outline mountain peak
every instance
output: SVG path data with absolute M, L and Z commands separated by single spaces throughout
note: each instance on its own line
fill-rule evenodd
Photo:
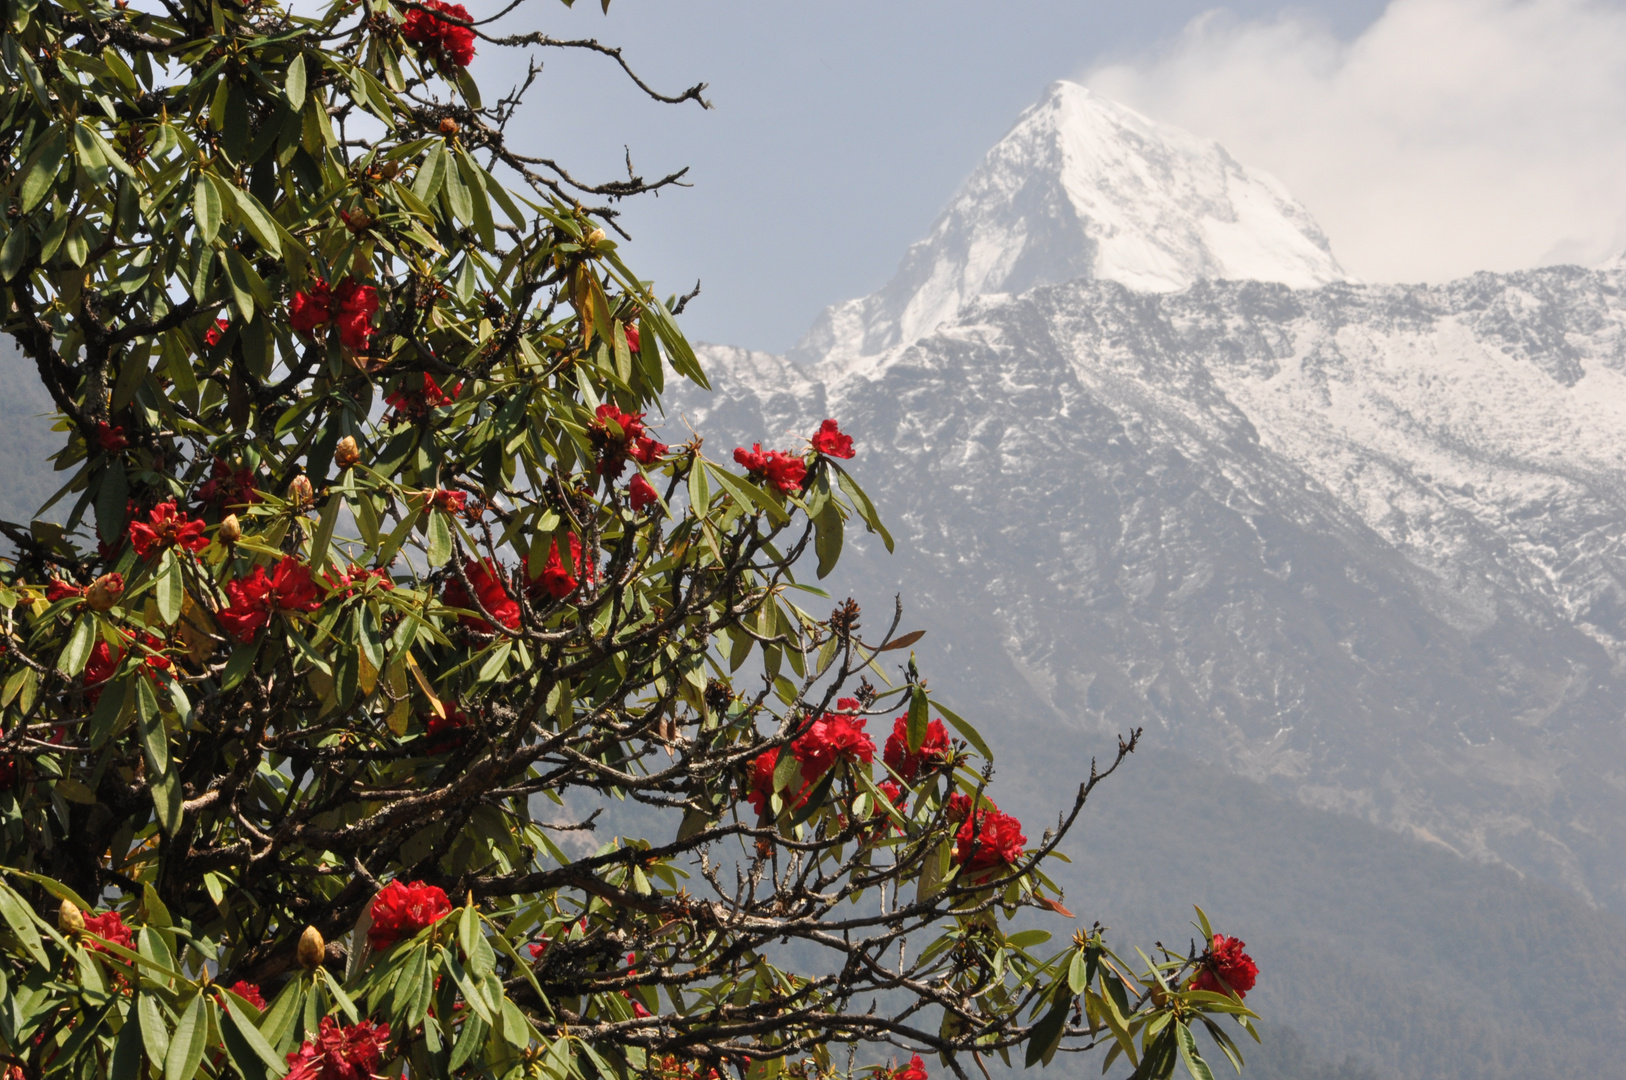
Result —
M 1219 144 L 1155 121 L 1072 82 L 1056 82 L 986 156 L 926 238 L 910 248 L 894 278 L 876 294 L 828 309 L 794 353 L 800 359 L 839 362 L 879 352 L 929 333 L 975 296 L 1011 292 L 1082 278 L 1115 281 L 1139 292 L 1173 292 L 1204 279 L 1261 280 L 1308 288 L 1347 278 L 1309 213 L 1272 177 L 1241 166 Z

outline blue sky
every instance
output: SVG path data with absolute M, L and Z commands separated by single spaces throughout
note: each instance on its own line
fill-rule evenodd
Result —
M 606 17 L 592 0 L 570 9 L 546 2 L 523 7 L 512 26 L 617 43 L 648 80 L 671 92 L 705 80 L 714 110 L 647 102 L 604 60 L 551 50 L 519 132 L 525 144 L 587 176 L 618 176 L 625 145 L 645 175 L 690 165 L 693 188 L 625 204 L 632 265 L 670 291 L 684 291 L 699 277 L 705 289 L 684 320 L 693 338 L 782 351 L 795 342 L 823 305 L 871 291 L 888 278 L 908 244 L 920 237 L 977 161 L 1051 80 L 1067 77 L 1107 83 L 1114 95 L 1155 117 L 1219 139 L 1241 160 L 1277 174 L 1319 217 L 1347 266 L 1362 276 L 1433 276 L 1500 262 L 1527 263 L 1562 249 L 1564 222 L 1545 223 L 1520 249 L 1478 248 L 1444 233 L 1418 244 L 1419 252 L 1458 252 L 1457 262 L 1382 261 L 1397 245 L 1368 230 L 1368 218 L 1414 207 L 1421 224 L 1404 223 L 1409 236 L 1443 215 L 1404 189 L 1373 206 L 1374 183 L 1361 169 L 1405 177 L 1407 168 L 1382 158 L 1467 140 L 1469 152 L 1419 163 L 1413 186 L 1506 171 L 1479 143 L 1493 136 L 1456 133 L 1454 110 L 1472 112 L 1476 89 L 1509 67 L 1495 50 L 1532 31 L 1526 16 L 1535 9 L 1554 33 L 1588 41 L 1597 58 L 1554 56 L 1552 63 L 1601 69 L 1582 96 L 1603 101 L 1617 90 L 1611 40 L 1586 20 L 1619 19 L 1621 4 L 1584 0 L 1394 0 L 1392 12 L 1380 0 L 1304 3 L 1233 2 L 1217 15 L 1212 4 L 1179 0 L 1076 2 L 1048 0 L 766 3 L 761 0 L 614 0 Z M 1412 66 L 1440 73 L 1420 105 L 1378 101 L 1393 72 Z M 1537 176 L 1487 202 L 1483 214 L 1503 219 L 1542 186 Z M 521 65 L 488 49 L 477 64 L 488 96 Z M 1461 24 L 1502 33 L 1477 53 L 1452 64 Z M 1610 113 L 1599 140 L 1626 144 L 1626 118 Z M 1488 231 L 1475 217 L 1460 223 L 1462 238 Z M 1555 95 L 1582 93 L 1567 70 Z M 1408 128 L 1420 115 L 1431 125 L 1421 138 Z M 1452 137 L 1441 137 L 1440 114 L 1451 120 Z M 1494 116 L 1474 129 L 1504 129 Z M 1339 164 L 1346 148 L 1360 160 Z

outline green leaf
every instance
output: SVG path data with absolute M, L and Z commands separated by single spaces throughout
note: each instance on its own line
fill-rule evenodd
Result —
M 25 900 L 7 885 L 0 882 L 0 914 L 30 957 L 41 967 L 49 972 L 53 966 L 34 923 L 35 919 Z
M 274 258 L 282 256 L 282 248 L 278 228 L 270 214 L 251 193 L 243 189 L 232 186 L 229 190 L 235 202 L 238 217 L 260 245 Z
M 222 1026 L 234 1029 L 257 1057 L 269 1067 L 273 1075 L 281 1075 L 287 1068 L 285 1058 L 277 1053 L 275 1049 L 261 1032 L 243 1013 L 229 993 L 224 999 L 227 1024 Z
M 411 191 L 421 201 L 427 205 L 433 202 L 440 189 L 444 175 L 445 165 L 445 151 L 443 142 L 436 140 L 430 147 L 418 169 Z
M 140 1023 L 127 1020 L 121 1029 L 115 1041 L 108 1073 L 108 1080 L 141 1080 L 143 1069 L 143 1043 Z
M 931 706 L 988 762 L 992 762 L 994 759 L 991 751 L 975 727 L 938 701 L 932 701 Z
M 150 679 L 141 678 L 136 680 L 138 721 L 144 755 L 148 768 L 154 776 L 166 775 L 170 770 L 170 757 L 168 740 L 153 687 Z
M 445 564 L 450 558 L 452 546 L 450 529 L 447 513 L 440 511 L 428 511 L 426 559 L 430 567 L 439 567 Z
M 844 528 L 839 507 L 833 500 L 826 502 L 822 510 L 814 520 L 815 532 L 815 550 L 818 559 L 817 577 L 823 579 L 833 570 L 842 552 Z
M 1058 993 L 1052 1007 L 1034 1027 L 1028 1041 L 1025 1056 L 1025 1066 L 1029 1068 L 1042 1061 L 1048 1064 L 1060 1043 L 1073 1002 L 1071 996 Z
M 1180 1055 L 1188 1071 L 1195 1080 L 1214 1080 L 1213 1072 L 1199 1054 L 1192 1032 L 1183 1024 L 1177 1023 L 1175 1029 Z
M 298 113 L 303 108 L 306 91 L 306 74 L 304 53 L 298 53 L 289 64 L 284 77 L 284 94 L 290 109 Z
M 225 215 L 219 191 L 211 179 L 201 178 L 194 184 L 193 201 L 193 209 L 199 232 L 205 243 L 213 243 Z
M 180 824 L 183 811 L 183 794 L 178 772 L 172 771 L 165 776 L 153 778 L 150 782 L 150 791 L 158 821 L 167 834 L 174 835 Z
M 841 466 L 830 460 L 829 464 L 837 470 L 839 484 L 851 499 L 856 509 L 870 530 L 880 535 L 889 553 L 894 551 L 894 541 L 880 520 L 879 516 L 869 498 Z
M 925 690 L 917 684 L 911 687 L 910 702 L 908 712 L 907 727 L 908 747 L 911 754 L 918 753 L 923 745 L 929 728 L 930 704 Z
M 94 617 L 86 615 L 78 619 L 63 650 L 58 659 L 57 665 L 59 669 L 71 677 L 80 674 L 84 669 L 94 645 L 96 623 Z
M 48 192 L 61 170 L 66 148 L 66 132 L 60 124 L 55 124 L 23 169 L 23 180 L 20 191 L 23 213 L 31 213 Z
M 0 277 L 9 282 L 16 276 L 26 258 L 30 242 L 30 231 L 25 222 L 19 221 L 13 227 L 0 247 Z
M 708 462 L 706 466 L 711 472 L 712 477 L 728 492 L 734 496 L 736 501 L 743 509 L 753 506 L 765 512 L 773 523 L 780 525 L 788 524 L 789 518 L 784 509 L 759 488 L 744 479 L 735 476 L 723 469 Z
M 165 625 L 174 625 L 179 619 L 185 599 L 185 584 L 179 563 L 172 548 L 164 552 L 154 589 L 154 593 L 159 615 Z
M 340 512 L 346 502 L 342 490 L 335 490 L 329 499 L 320 517 L 317 529 L 311 542 L 309 563 L 313 570 L 319 570 L 329 564 L 331 542 Z
M 155 1062 L 166 1062 L 170 1046 L 170 1037 L 168 1028 L 164 1021 L 162 1008 L 157 998 L 151 994 L 144 993 L 137 998 L 137 1012 L 145 1047 L 149 1057 Z
M 195 995 L 181 1018 L 170 1044 L 164 1066 L 164 1080 L 191 1080 L 201 1062 L 207 1039 L 209 1024 L 205 1012 L 206 1001 L 204 995 L 200 993 Z

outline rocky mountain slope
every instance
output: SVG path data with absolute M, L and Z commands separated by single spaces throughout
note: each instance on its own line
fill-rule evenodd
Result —
M 863 470 L 901 539 L 899 559 L 853 571 L 870 585 L 906 584 L 945 650 L 998 662 L 1009 672 L 966 687 L 995 707 L 1019 688 L 1027 707 L 1057 725 L 1092 732 L 1144 725 L 1164 743 L 1295 795 L 1569 887 L 1592 901 L 1626 911 L 1626 739 L 1620 722 L 1626 697 L 1626 336 L 1626 270 L 1555 268 L 1422 287 L 1345 282 L 1318 228 L 1278 185 L 1239 166 L 1218 146 L 1157 125 L 1065 82 L 1021 118 L 882 292 L 831 310 L 789 359 L 716 346 L 706 351 L 719 393 L 680 402 L 703 431 L 796 432 L 831 414 L 860 435 Z

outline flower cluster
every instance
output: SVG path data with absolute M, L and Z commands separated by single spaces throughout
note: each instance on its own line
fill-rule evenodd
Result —
M 1002 812 L 991 801 L 984 799 L 985 808 L 972 810 L 970 797 L 957 793 L 948 800 L 947 809 L 949 820 L 960 820 L 951 857 L 969 875 L 984 875 L 995 868 L 1014 865 L 1021 859 L 1027 839 L 1018 820 Z
M 224 585 L 230 604 L 218 613 L 220 621 L 230 636 L 242 643 L 250 642 L 257 632 L 268 625 L 272 616 L 280 612 L 313 612 L 321 606 L 323 599 L 322 589 L 313 579 L 308 567 L 289 556 L 284 555 L 270 576 L 258 565 L 248 577 Z
M 198 487 L 196 495 L 201 502 L 219 507 L 248 505 L 259 501 L 260 497 L 254 489 L 255 474 L 252 468 L 235 469 L 225 461 L 217 458 L 212 461 L 210 479 Z
M 483 609 L 509 630 L 518 629 L 521 619 L 519 604 L 509 591 L 499 568 L 489 559 L 476 560 L 470 559 L 464 563 L 464 574 L 474 591 L 473 597 L 460 579 L 454 577 L 447 581 L 442 592 L 442 602 L 448 606 L 477 611 Z M 496 628 L 490 622 L 475 613 L 459 616 L 460 623 L 480 633 L 494 633 Z
M 643 414 L 624 412 L 611 402 L 597 406 L 594 420 L 590 423 L 588 433 L 597 454 L 597 471 L 612 480 L 620 477 L 628 458 L 646 466 L 654 463 L 667 453 L 668 447 L 654 439 L 648 433 Z
M 907 1065 L 878 1070 L 876 1080 L 929 1080 L 929 1075 L 920 1056 L 915 1053 Z
M 629 485 L 629 499 L 631 508 L 635 513 L 639 513 L 658 501 L 658 495 L 654 488 L 641 473 L 634 476 Z
M 895 718 L 893 730 L 884 745 L 883 760 L 889 769 L 907 783 L 913 783 L 919 774 L 923 764 L 934 767 L 953 760 L 953 751 L 942 720 L 931 720 L 919 751 L 910 754 L 908 747 L 908 723 L 906 716 Z
M 375 951 L 381 951 L 446 917 L 452 911 L 447 896 L 440 888 L 419 882 L 407 883 L 392 881 L 377 894 L 371 905 L 371 925 L 367 932 L 369 944 Z
M 770 483 L 781 494 L 789 494 L 800 490 L 806 475 L 806 465 L 801 459 L 782 451 L 773 450 L 763 451 L 757 442 L 750 451 L 740 446 L 734 452 L 734 461 L 745 468 L 753 481 Z
M 289 305 L 289 323 L 297 332 L 312 337 L 322 328 L 332 323 L 337 325 L 342 345 L 353 351 L 361 352 L 367 349 L 374 329 L 370 322 L 379 309 L 377 290 L 371 286 L 362 285 L 348 277 L 334 290 L 322 278 L 313 278 L 307 289 L 296 293 Z
M 864 730 L 865 720 L 838 712 L 823 714 L 788 746 L 800 768 L 802 788 L 785 800 L 792 808 L 801 806 L 814 785 L 839 761 L 868 764 L 874 760 L 874 742 Z M 768 812 L 774 790 L 774 776 L 782 748 L 775 748 L 760 755 L 754 760 L 748 800 L 760 816 Z
M 1242 998 L 1254 987 L 1258 972 L 1257 964 L 1245 951 L 1245 943 L 1239 939 L 1215 933 L 1209 950 L 1202 959 L 1202 967 L 1191 983 L 1193 989 L 1222 994 L 1234 991 L 1238 998 Z
M 851 436 L 841 432 L 835 419 L 826 419 L 811 438 L 811 447 L 815 452 L 831 458 L 850 459 L 854 457 L 853 440 Z
M 99 915 L 87 914 L 83 916 L 84 930 L 110 943 L 129 949 L 135 949 L 133 931 L 124 923 L 121 913 L 117 911 L 109 911 Z M 87 947 L 93 951 L 106 952 L 104 946 L 96 942 L 86 942 Z
M 421 375 L 422 386 L 416 389 L 409 389 L 407 381 L 385 397 L 385 402 L 394 409 L 399 417 L 414 420 L 423 418 L 431 410 L 452 404 L 458 398 L 462 386 L 461 382 L 454 384 L 449 391 L 443 390 L 432 376 L 426 372 Z
M 287 1055 L 289 1069 L 283 1080 L 372 1080 L 382 1062 L 390 1034 L 388 1026 L 367 1020 L 348 1026 L 340 1025 L 330 1017 L 323 1017 L 316 1038 Z
M 444 15 L 467 23 L 473 20 L 464 5 L 447 3 L 442 0 L 425 0 L 422 4 L 408 11 L 401 32 L 405 39 L 436 60 L 445 59 L 459 67 L 467 67 L 475 55 L 475 35 L 472 28 L 447 21 L 439 15 Z
M 443 705 L 443 714 L 431 713 L 426 721 L 427 741 L 426 749 L 429 754 L 444 754 L 456 749 L 465 743 L 470 732 L 471 720 L 455 701 L 445 701 Z
M 247 1001 L 256 1008 L 263 1011 L 267 1006 L 259 985 L 240 980 L 226 989 Z
M 115 453 L 122 451 L 129 446 L 123 426 L 111 425 L 103 421 L 97 421 L 97 432 L 98 444 L 104 452 Z
M 204 534 L 204 521 L 191 519 L 177 510 L 175 502 L 171 500 L 159 504 L 150 511 L 146 521 L 133 521 L 129 528 L 131 541 L 138 555 L 145 558 L 157 550 L 173 546 L 194 552 L 201 551 L 209 545 L 209 540 Z

